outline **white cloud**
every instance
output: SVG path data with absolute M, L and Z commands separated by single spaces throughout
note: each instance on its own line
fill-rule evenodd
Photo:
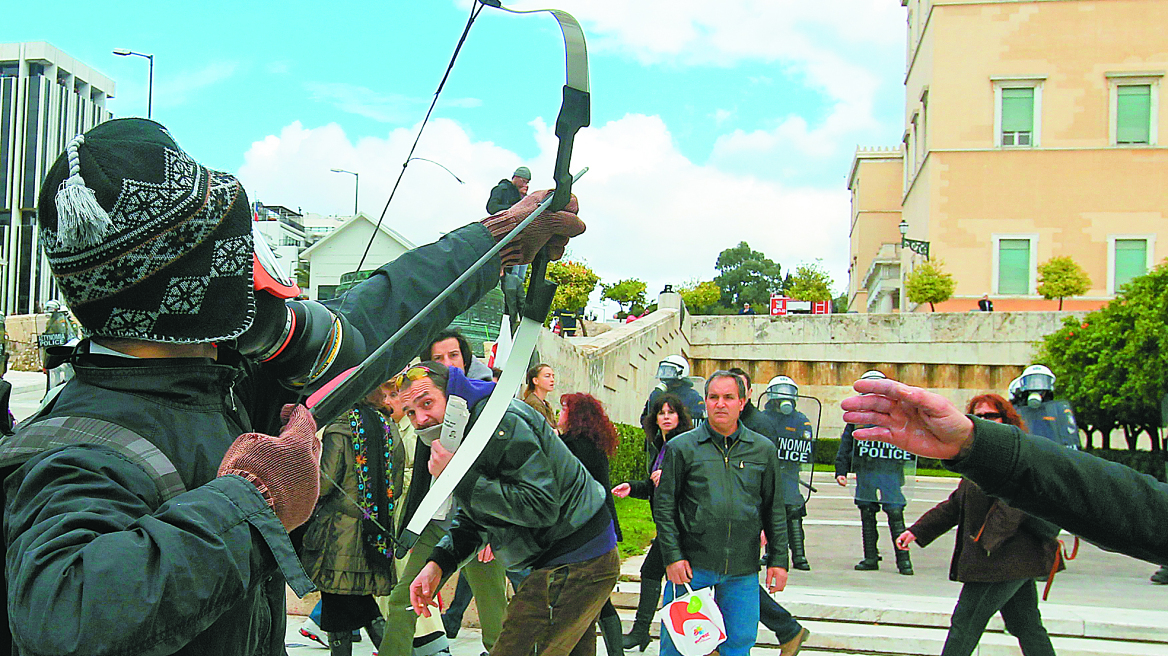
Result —
M 691 66 L 731 67 L 748 62 L 769 63 L 823 97 L 827 107 L 815 114 L 776 116 L 770 128 L 733 132 L 718 139 L 710 162 L 737 171 L 775 169 L 776 158 L 794 169 L 807 169 L 809 159 L 830 168 L 853 151 L 858 142 L 895 138 L 899 124 L 882 124 L 875 115 L 876 95 L 899 90 L 903 65 L 905 12 L 897 3 L 886 0 L 833 0 L 829 4 L 798 0 L 729 0 L 713 5 L 704 0 L 563 0 L 558 4 L 583 23 L 593 51 L 618 51 L 645 63 Z M 772 83 L 768 78 L 750 79 L 752 83 Z
M 841 290 L 846 283 L 848 199 L 845 189 L 795 188 L 694 163 L 680 154 L 666 125 L 656 116 L 630 115 L 580 132 L 573 159 L 573 170 L 589 165 L 591 171 L 576 185 L 588 231 L 571 244 L 572 254 L 588 261 L 605 281 L 635 276 L 646 281 L 654 295 L 664 284 L 712 278 L 717 253 L 744 240 L 787 268 L 820 256 Z M 353 178 L 328 172 L 331 167 L 360 172 L 361 209 L 378 216 L 413 140 L 414 128 L 393 130 L 384 138 L 363 138 L 354 143 L 335 123 L 311 129 L 295 123 L 252 145 L 238 174 L 254 199 L 324 213 L 348 213 L 352 203 Z M 521 163 L 534 170 L 533 189 L 548 187 L 556 143 L 551 126 L 540 118 L 531 123 L 540 154 L 530 162 L 490 142 L 475 142 L 454 120 L 438 119 L 431 121 L 417 154 L 441 162 L 467 182 L 461 186 L 440 168 L 425 162 L 412 162 L 385 221 L 417 243 L 429 242 L 443 232 L 482 217 L 490 188 Z

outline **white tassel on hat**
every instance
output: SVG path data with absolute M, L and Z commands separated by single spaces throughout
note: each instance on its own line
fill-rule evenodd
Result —
M 79 147 L 84 141 L 84 135 L 78 134 L 67 146 L 69 177 L 62 182 L 55 197 L 55 203 L 57 211 L 57 244 L 66 248 L 74 248 L 97 245 L 113 225 L 107 212 L 98 202 L 93 190 L 86 186 L 80 172 Z

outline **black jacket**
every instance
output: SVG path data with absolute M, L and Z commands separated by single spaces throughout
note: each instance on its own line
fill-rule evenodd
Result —
M 201 358 L 133 360 L 104 355 L 82 355 L 75 364 L 76 377 L 65 386 L 49 416 L 99 417 L 129 428 L 158 447 L 176 467 L 188 491 L 161 505 L 151 475 L 104 447 L 76 446 L 45 452 L 4 475 L 7 596 L 16 654 L 161 654 L 284 655 L 285 581 L 299 594 L 311 590 L 284 529 L 255 487 L 239 476 L 215 477 L 224 453 L 237 436 L 250 430 L 278 433 L 280 405 L 296 400 L 263 368 L 222 353 L 220 363 Z M 481 225 L 472 225 L 398 258 L 333 303 L 372 347 L 381 343 L 495 242 Z M 400 368 L 413 354 L 416 343 L 434 335 L 497 282 L 498 259 L 460 288 L 409 338 L 400 341 L 390 368 Z
M 524 197 L 510 179 L 502 179 L 492 190 L 486 205 L 487 213 L 494 214 L 503 211 L 511 207 Z
M 488 543 L 508 569 L 538 568 L 554 558 L 572 551 L 608 528 L 612 519 L 605 507 L 605 489 L 589 473 L 540 414 L 523 402 L 513 398 L 495 433 L 466 475 L 455 488 L 453 495 L 457 507 L 449 530 L 429 557 L 448 575 Z M 472 425 L 484 409 L 487 401 L 481 400 L 472 409 Z
M 666 564 L 688 559 L 691 567 L 733 576 L 757 573 L 759 566 L 760 532 L 765 532 L 768 544 L 767 567 L 787 568 L 786 510 L 777 485 L 778 451 L 768 439 L 739 424 L 737 430 L 728 438 L 713 431 L 707 423 L 667 442 L 661 480 L 655 498 L 654 516 L 658 531 L 657 542 Z
M 1012 506 L 1052 523 L 1101 547 L 1162 565 L 1168 565 L 1168 485 L 1125 466 L 1104 460 L 1084 451 L 1069 449 L 1050 440 L 1024 434 L 1015 427 L 974 418 L 975 435 L 972 447 L 965 457 L 945 464 L 978 484 L 987 494 L 1001 498 Z
M 614 497 L 611 492 L 609 457 L 590 439 L 579 435 L 569 434 L 562 437 L 563 441 L 572 453 L 584 466 L 589 473 L 605 490 L 605 504 L 611 515 L 618 541 L 623 538 L 616 510 Z
M 653 464 L 656 460 L 661 446 L 660 439 L 653 439 L 656 432 L 656 418 L 649 416 L 650 408 L 659 395 L 667 393 L 675 395 L 685 407 L 694 426 L 699 425 L 705 416 L 705 410 L 704 399 L 701 393 L 694 389 L 692 382 L 687 379 L 682 379 L 670 386 L 658 386 L 653 389 L 643 408 L 640 420 L 645 437 L 646 453 L 646 465 L 647 473 L 651 474 Z

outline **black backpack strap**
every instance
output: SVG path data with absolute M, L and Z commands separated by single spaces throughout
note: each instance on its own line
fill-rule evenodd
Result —
M 31 424 L 22 425 L 17 434 L 0 440 L 0 469 L 25 462 L 40 453 L 60 447 L 85 444 L 104 446 L 117 452 L 146 471 L 154 481 L 163 502 L 185 491 L 185 486 L 174 465 L 157 447 L 136 433 L 124 427 L 104 420 L 86 417 L 63 416 L 44 419 Z

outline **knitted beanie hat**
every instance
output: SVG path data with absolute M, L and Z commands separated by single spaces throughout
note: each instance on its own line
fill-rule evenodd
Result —
M 143 118 L 110 120 L 73 139 L 49 171 L 40 192 L 38 216 L 41 243 L 58 286 L 85 330 L 92 335 L 177 343 L 224 341 L 238 336 L 250 326 L 254 318 L 253 249 L 250 208 L 244 189 L 233 176 L 202 167 L 181 150 L 163 126 Z

